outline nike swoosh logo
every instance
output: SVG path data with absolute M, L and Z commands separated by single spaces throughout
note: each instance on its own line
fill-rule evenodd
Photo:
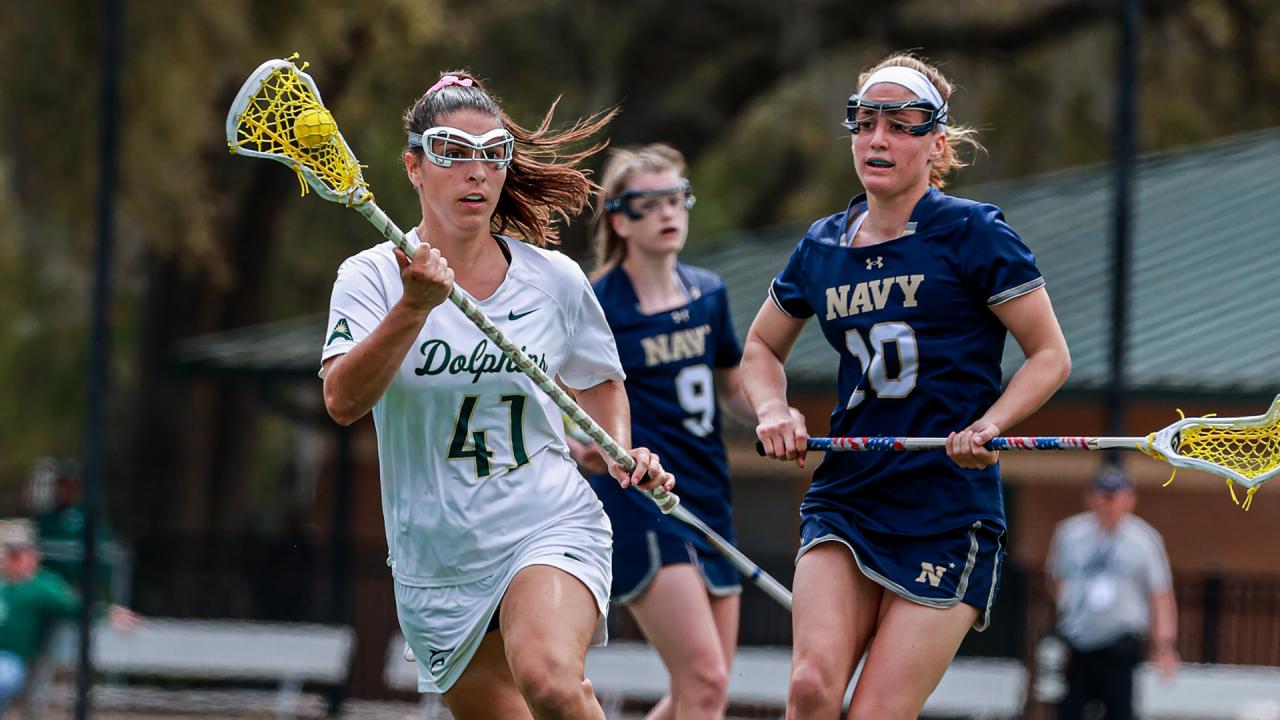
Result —
M 517 313 L 513 310 L 509 312 L 508 317 L 508 321 L 515 321 L 520 319 L 534 312 L 540 308 L 536 307 L 532 309 L 522 313 Z

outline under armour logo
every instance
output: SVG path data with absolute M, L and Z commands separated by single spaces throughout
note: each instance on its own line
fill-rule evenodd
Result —
M 671 316 L 672 321 L 676 323 L 682 323 L 690 321 L 690 312 L 688 308 L 672 311 Z
M 943 576 L 947 569 L 954 568 L 954 563 L 949 564 L 949 567 L 945 567 L 940 564 L 936 566 L 928 562 L 921 562 L 921 572 L 914 582 L 921 583 L 927 582 L 933 587 L 938 587 L 941 583 Z
M 882 256 L 878 256 L 874 258 L 866 258 L 866 269 L 870 270 L 874 268 L 883 268 L 884 265 Z

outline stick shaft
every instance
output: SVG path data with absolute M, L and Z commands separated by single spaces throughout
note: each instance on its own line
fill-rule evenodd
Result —
M 740 573 L 787 610 L 792 611 L 792 595 L 790 591 L 685 508 L 676 506 L 670 514 L 679 520 L 701 532 L 712 545 L 733 564 Z
M 1146 450 L 1150 448 L 1147 437 L 1044 436 L 1000 436 L 988 442 L 985 447 L 992 450 L 1092 450 L 1115 449 Z M 861 437 L 812 437 L 808 439 L 807 450 L 832 452 L 855 451 L 919 451 L 945 449 L 947 439 L 883 436 L 865 436 Z M 764 454 L 762 442 L 756 441 L 757 452 Z
M 634 467 L 634 461 L 576 402 L 507 338 L 455 284 L 448 299 L 473 323 L 546 394 L 550 397 L 572 422 L 586 433 L 597 446 L 617 464 L 628 470 Z M 661 488 L 655 488 L 647 493 L 664 514 L 669 514 L 697 530 L 744 575 L 789 611 L 791 607 L 791 595 L 789 591 L 688 510 L 679 506 L 679 497 Z M 371 199 L 355 206 L 384 236 L 412 258 L 414 249 L 397 226 Z

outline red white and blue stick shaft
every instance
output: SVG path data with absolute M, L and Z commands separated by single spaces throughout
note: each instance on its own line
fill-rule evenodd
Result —
M 1121 449 L 1144 450 L 1150 446 L 1147 437 L 1040 436 L 1001 436 L 986 443 L 987 448 L 993 450 L 1088 450 Z M 919 451 L 945 449 L 947 439 L 880 436 L 865 436 L 861 437 L 809 437 L 807 450 L 833 452 L 856 451 Z M 756 445 L 758 453 L 764 455 L 763 444 L 758 439 Z

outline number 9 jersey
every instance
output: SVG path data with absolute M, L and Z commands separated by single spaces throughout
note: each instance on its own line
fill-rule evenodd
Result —
M 916 205 L 902 237 L 862 248 L 851 245 L 859 219 L 866 210 L 865 194 L 855 197 L 846 211 L 814 222 L 771 285 L 769 294 L 780 312 L 800 320 L 816 315 L 825 338 L 839 353 L 838 393 L 831 417 L 830 436 L 944 436 L 967 427 L 995 402 L 1001 391 L 1001 362 L 1007 330 L 990 308 L 1044 286 L 1032 254 L 994 206 L 952 197 L 931 188 Z M 979 470 L 959 468 L 944 453 L 829 453 L 817 469 L 801 509 L 803 514 L 823 509 L 852 515 L 849 522 L 874 530 L 918 535 L 954 529 L 979 520 L 1005 524 L 998 465 Z
M 721 435 L 721 417 L 715 389 L 714 370 L 738 366 L 742 352 L 731 322 L 723 279 L 703 269 L 677 264 L 675 273 L 689 300 L 675 309 L 649 314 L 642 313 L 631 279 L 621 267 L 615 267 L 592 283 L 614 334 L 624 370 L 631 413 L 633 445 L 647 447 L 659 455 L 664 467 L 675 475 L 682 504 L 728 540 L 733 538 L 727 458 Z M 663 516 L 652 502 L 639 493 L 623 491 L 608 475 L 593 476 L 592 483 L 613 522 L 615 534 L 615 600 L 623 602 L 644 587 L 619 580 L 619 546 L 634 541 L 643 552 L 646 542 L 647 530 L 674 537 L 712 556 L 717 552 L 696 532 L 679 522 Z M 737 575 L 731 567 L 707 581 L 718 589 L 727 591 L 738 586 Z

